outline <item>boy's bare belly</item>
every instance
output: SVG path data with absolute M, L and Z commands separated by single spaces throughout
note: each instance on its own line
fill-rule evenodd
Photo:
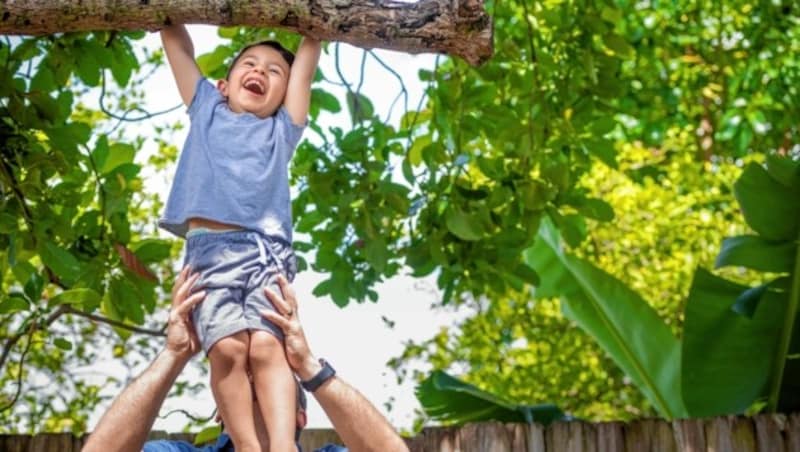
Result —
M 203 218 L 190 218 L 188 221 L 188 229 L 190 230 L 198 228 L 203 228 L 215 230 L 238 230 L 242 229 L 241 227 Z

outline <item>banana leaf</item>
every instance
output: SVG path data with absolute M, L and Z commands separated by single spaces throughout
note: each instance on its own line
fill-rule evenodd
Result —
M 431 373 L 416 389 L 416 395 L 427 415 L 431 418 L 452 425 L 458 425 L 470 422 L 488 421 L 548 424 L 555 421 L 567 419 L 564 413 L 557 407 L 551 404 L 533 405 L 524 405 L 514 404 L 462 381 L 442 371 L 437 370 Z
M 560 297 L 564 314 L 594 338 L 639 389 L 662 416 L 668 419 L 687 417 L 687 412 L 681 396 L 680 357 L 681 350 L 679 342 L 656 312 L 639 295 L 617 279 L 590 263 L 564 251 L 557 231 L 550 221 L 543 221 L 536 242 L 525 254 L 526 261 L 540 276 L 541 284 L 533 290 L 537 298 Z

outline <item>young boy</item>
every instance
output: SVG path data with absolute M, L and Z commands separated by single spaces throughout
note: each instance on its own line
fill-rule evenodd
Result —
M 160 226 L 179 236 L 186 237 L 186 263 L 203 276 L 196 284 L 207 292 L 206 299 L 193 312 L 194 325 L 211 365 L 211 387 L 221 416 L 238 452 L 259 450 L 252 407 L 255 396 L 267 428 L 271 452 L 295 451 L 295 382 L 282 349 L 283 334 L 279 328 L 264 319 L 259 312 L 272 308 L 263 291 L 264 286 L 272 284 L 276 292 L 275 278 L 282 271 L 291 282 L 297 269 L 292 249 L 288 164 L 305 126 L 310 100 L 310 88 L 320 55 L 320 41 L 303 38 L 295 57 L 276 42 L 266 41 L 245 47 L 234 60 L 225 80 L 218 81 L 215 88 L 203 78 L 195 61 L 192 41 L 184 26 L 176 25 L 161 30 L 163 46 L 183 101 L 187 105 L 191 123 Z M 252 376 L 253 395 L 248 373 Z

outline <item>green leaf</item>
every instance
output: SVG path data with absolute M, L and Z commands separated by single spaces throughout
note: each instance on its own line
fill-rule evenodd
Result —
M 512 281 L 520 288 L 517 290 L 522 290 L 524 284 L 528 284 L 534 286 L 540 285 L 540 280 L 539 276 L 533 268 L 524 263 L 520 263 L 511 270 L 512 271 L 505 275 L 506 277 L 517 281 Z
M 0 212 L 0 234 L 7 234 L 15 232 L 19 229 L 19 218 L 6 212 Z
M 762 304 L 769 304 L 769 309 L 757 309 L 752 318 L 741 316 L 732 309 L 737 297 L 748 288 L 725 280 L 699 268 L 695 274 L 686 305 L 683 340 L 682 366 L 684 370 L 682 377 L 683 398 L 692 417 L 703 417 L 744 412 L 757 399 L 766 395 L 767 386 L 774 361 L 786 306 L 780 299 L 785 296 L 770 291 L 765 294 Z
M 537 298 L 560 296 L 565 316 L 577 323 L 580 328 L 590 334 L 647 398 L 660 414 L 669 419 L 685 417 L 687 413 L 681 400 L 680 381 L 680 344 L 664 322 L 645 300 L 617 279 L 586 261 L 566 253 L 562 248 L 557 231 L 549 221 L 545 220 L 540 227 L 539 236 L 533 246 L 525 252 L 525 260 L 540 276 L 542 284 L 533 291 Z
M 379 273 L 383 273 L 389 256 L 387 246 L 384 240 L 379 238 L 373 238 L 366 241 L 364 248 L 364 255 L 371 266 Z
M 800 205 L 796 201 L 796 193 L 773 179 L 761 165 L 750 163 L 745 168 L 741 176 L 734 184 L 734 193 L 748 225 L 767 240 L 774 241 L 786 241 L 796 239 L 798 228 L 800 228 Z
M 632 58 L 635 54 L 634 48 L 622 37 L 616 34 L 610 33 L 603 36 L 603 42 L 608 49 L 621 58 L 626 59 Z
M 74 281 L 79 275 L 81 270 L 79 261 L 68 251 L 51 242 L 45 242 L 40 248 L 39 252 L 44 264 L 51 269 L 54 273 L 68 282 Z
M 584 144 L 584 148 L 586 152 L 594 156 L 609 167 L 614 169 L 619 168 L 616 159 L 616 151 L 614 147 L 614 144 L 611 140 L 598 138 L 588 140 Z
M 113 78 L 119 87 L 126 87 L 134 69 L 138 67 L 138 61 L 128 41 L 122 40 L 114 40 L 112 56 L 110 67 Z
M 800 160 L 794 160 L 790 158 L 780 156 L 773 154 L 769 154 L 766 159 L 767 171 L 771 177 L 786 187 L 795 191 L 800 190 Z
M 224 65 L 226 59 L 233 56 L 233 51 L 230 47 L 219 45 L 212 52 L 202 55 L 197 58 L 197 64 L 203 74 L 208 77 L 214 78 L 214 75 L 219 75 L 223 78 L 225 70 Z
M 81 122 L 73 122 L 66 125 L 47 129 L 46 128 L 45 132 L 50 140 L 53 147 L 67 153 L 69 156 L 78 154 L 79 147 L 88 141 L 93 129 L 88 124 Z
M 59 337 L 54 339 L 54 345 L 60 349 L 63 350 L 68 351 L 72 349 L 72 343 L 64 338 Z
M 223 38 L 230 39 L 234 38 L 239 32 L 242 27 L 233 26 L 231 27 L 219 27 L 217 31 L 218 35 Z
M 222 432 L 222 426 L 217 425 L 207 427 L 202 430 L 195 436 L 194 440 L 194 444 L 199 446 L 210 442 L 214 440 L 219 437 Z
M 441 305 L 446 306 L 452 299 L 455 287 L 455 279 L 450 279 L 445 288 L 442 298 Z
M 320 109 L 328 111 L 333 113 L 337 113 L 341 111 L 341 105 L 335 96 L 324 90 L 317 88 L 311 89 L 311 101 L 312 105 L 318 105 Z
M 589 130 L 594 136 L 600 137 L 612 131 L 616 127 L 617 123 L 613 116 L 607 115 L 609 116 L 602 116 L 598 119 L 592 122 L 589 126 Z
M 131 246 L 131 249 L 136 255 L 142 263 L 147 264 L 161 262 L 169 258 L 171 253 L 172 244 L 169 240 L 153 239 L 146 239 Z
M 374 116 L 374 108 L 371 101 L 367 97 L 360 93 L 356 93 L 348 91 L 346 98 L 348 108 L 354 124 L 369 120 Z
M 32 272 L 30 276 L 24 287 L 24 293 L 28 298 L 31 302 L 35 303 L 40 300 L 41 296 L 44 286 L 44 280 L 40 274 L 36 272 Z
M 120 317 L 114 320 L 121 320 L 128 319 L 137 324 L 142 324 L 144 320 L 143 300 L 137 287 L 130 281 L 126 278 L 116 278 L 111 281 L 108 292 L 110 304 L 113 306 L 112 312 Z
M 86 51 L 81 52 L 81 57 L 76 59 L 76 72 L 80 79 L 87 85 L 94 88 L 100 84 L 100 66 L 96 57 L 89 49 L 89 46 L 80 46 L 81 49 Z
M 442 371 L 438 370 L 433 372 L 416 387 L 416 395 L 426 414 L 433 419 L 455 425 L 459 425 L 469 422 L 491 421 L 527 423 L 538 423 L 546 426 L 552 422 L 566 419 L 564 413 L 554 405 L 547 404 L 531 406 L 514 404 L 449 375 Z
M 783 242 L 770 242 L 759 236 L 749 235 L 725 238 L 715 264 L 715 269 L 727 266 L 740 266 L 759 271 L 781 273 L 790 273 L 794 267 L 797 250 L 797 244 L 791 241 Z
M 768 283 L 747 289 L 740 294 L 735 301 L 732 307 L 733 311 L 748 318 L 752 318 L 763 296 L 767 291 L 769 287 Z
M 467 241 L 475 241 L 480 240 L 483 236 L 483 231 L 479 221 L 475 216 L 466 213 L 456 208 L 448 209 L 446 216 L 446 225 L 448 230 L 460 239 Z
M 553 222 L 558 228 L 567 244 L 574 248 L 579 246 L 587 236 L 587 230 L 585 221 L 582 216 L 573 214 L 566 215 L 562 215 L 553 209 L 549 209 L 548 212 Z
M 94 310 L 100 305 L 102 297 L 99 293 L 94 290 L 86 288 L 78 288 L 64 291 L 51 298 L 49 302 L 49 306 L 68 305 L 73 305 L 88 311 Z
M 32 274 L 37 272 L 35 267 L 26 261 L 19 261 L 14 265 L 12 267 L 12 272 L 17 282 L 22 283 L 27 283 Z
M 584 199 L 584 202 L 577 207 L 578 212 L 587 217 L 600 221 L 608 222 L 614 220 L 614 211 L 610 204 L 602 200 L 593 198 Z
M 114 143 L 109 147 L 107 158 L 100 164 L 98 169 L 101 174 L 107 174 L 122 165 L 132 163 L 136 152 L 136 150 L 132 145 L 125 143 Z
M 25 311 L 29 309 L 30 303 L 20 294 L 11 294 L 10 297 L 0 303 L 0 314 L 11 314 L 16 312 Z
M 408 159 L 409 163 L 413 166 L 418 166 L 422 161 L 422 152 L 424 148 L 431 144 L 431 135 L 427 134 L 416 138 L 411 146 L 408 151 Z

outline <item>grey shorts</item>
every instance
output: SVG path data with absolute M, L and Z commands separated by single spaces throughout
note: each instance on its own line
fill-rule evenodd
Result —
M 193 311 L 193 322 L 206 355 L 218 340 L 244 330 L 263 330 L 272 333 L 282 341 L 283 334 L 279 327 L 263 318 L 261 311 L 266 309 L 275 311 L 262 290 L 267 286 L 277 293 L 281 293 L 276 280 L 278 274 L 283 273 L 290 282 L 296 274 L 296 259 L 291 245 L 281 240 L 268 237 L 253 231 L 231 231 L 227 232 L 211 232 L 188 236 L 186 242 L 185 265 L 190 265 L 193 271 L 201 274 L 195 288 L 206 291 L 206 298 Z

